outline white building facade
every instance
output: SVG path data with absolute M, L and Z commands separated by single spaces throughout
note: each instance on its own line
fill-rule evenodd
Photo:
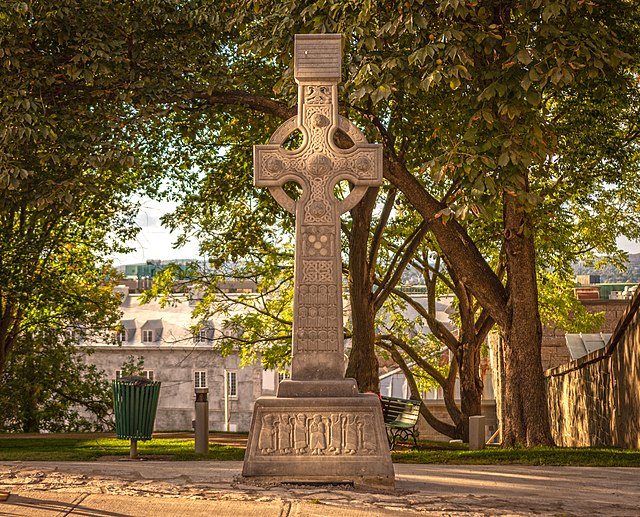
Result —
M 138 294 L 129 294 L 127 287 L 116 288 L 123 295 L 121 327 L 109 342 L 84 340 L 79 344 L 94 350 L 85 359 L 105 371 L 111 380 L 122 376 L 123 364 L 143 362 L 143 375 L 150 379 L 161 382 L 161 386 L 155 423 L 155 431 L 191 430 L 194 417 L 195 388 L 207 387 L 209 391 L 209 428 L 213 431 L 249 431 L 254 403 L 259 396 L 274 394 L 278 380 L 278 371 L 264 370 L 260 363 L 242 366 L 237 352 L 224 356 L 219 352 L 217 342 L 221 334 L 222 320 L 208 321 L 199 327 L 192 317 L 194 306 L 186 297 L 177 297 L 171 305 L 163 307 L 155 300 L 143 305 Z

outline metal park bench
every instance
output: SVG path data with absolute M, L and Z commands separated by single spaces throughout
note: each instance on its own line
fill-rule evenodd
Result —
M 398 441 L 407 441 L 413 438 L 414 448 L 417 447 L 417 441 L 418 431 L 416 427 L 420 411 L 420 406 L 422 401 L 383 396 L 381 398 L 383 414 L 388 439 L 391 451 Z

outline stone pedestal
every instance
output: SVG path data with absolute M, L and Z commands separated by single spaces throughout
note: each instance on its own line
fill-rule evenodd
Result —
M 394 474 L 382 414 L 380 401 L 376 395 L 361 394 L 347 397 L 261 397 L 256 402 L 244 461 L 243 476 L 258 478 L 262 481 L 295 482 L 352 482 L 357 485 L 394 487 Z
M 484 448 L 485 444 L 485 416 L 470 416 L 469 419 L 469 450 L 479 450 Z

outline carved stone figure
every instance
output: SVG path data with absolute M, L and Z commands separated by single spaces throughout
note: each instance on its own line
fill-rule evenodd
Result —
M 321 415 L 315 415 L 312 422 L 310 424 L 310 447 L 312 455 L 323 455 L 326 448 L 326 427 Z
M 329 451 L 334 453 L 336 455 L 342 454 L 342 415 L 338 414 L 332 414 L 330 421 L 331 422 L 330 429 L 330 438 Z
M 275 450 L 275 438 L 274 415 L 265 415 L 262 419 L 262 426 L 260 432 L 258 443 L 259 448 L 263 454 L 272 454 Z
M 306 424 L 306 417 L 303 413 L 295 417 L 294 430 L 294 445 L 296 454 L 303 454 L 306 452 L 308 445 L 307 439 Z
M 362 417 L 361 442 L 362 444 L 362 452 L 366 454 L 373 454 L 376 450 L 376 442 L 375 437 L 373 432 L 374 426 L 373 417 L 369 414 L 363 414 Z
M 349 454 L 356 454 L 358 447 L 358 428 L 359 420 L 357 415 L 351 414 L 346 417 L 346 422 L 345 429 L 346 427 L 345 440 L 345 452 Z
M 291 437 L 292 431 L 291 418 L 287 415 L 281 415 L 280 419 L 279 434 L 279 452 L 283 454 L 290 454 L 293 450 Z

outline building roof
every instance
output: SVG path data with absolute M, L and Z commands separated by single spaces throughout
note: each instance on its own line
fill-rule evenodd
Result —
M 604 348 L 609 341 L 612 334 L 605 334 L 601 333 L 593 334 L 566 334 L 566 344 L 571 356 L 572 361 L 578 359 L 596 350 Z

